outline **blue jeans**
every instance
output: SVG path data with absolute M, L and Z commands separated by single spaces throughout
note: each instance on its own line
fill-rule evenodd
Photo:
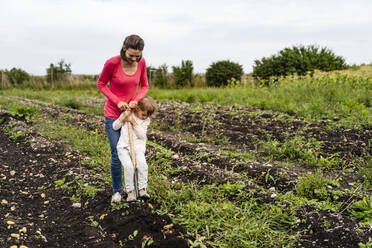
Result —
M 105 126 L 111 150 L 111 177 L 112 181 L 113 193 L 119 192 L 121 195 L 122 189 L 122 168 L 117 152 L 117 144 L 119 140 L 120 136 L 120 129 L 118 130 L 114 130 L 112 126 L 112 125 L 115 120 L 116 119 L 111 119 L 107 117 L 105 117 Z

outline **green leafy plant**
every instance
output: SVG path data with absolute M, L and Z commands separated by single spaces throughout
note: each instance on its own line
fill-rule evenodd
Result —
M 263 148 L 267 154 L 275 159 L 284 160 L 282 159 L 297 160 L 304 162 L 307 165 L 313 165 L 311 166 L 317 165 L 318 160 L 316 152 L 321 146 L 321 142 L 312 139 L 307 142 L 303 136 L 295 136 L 287 139 L 283 142 L 281 142 L 274 140 L 269 141 L 263 144 Z
M 241 192 L 244 187 L 244 185 L 239 183 L 230 183 L 228 180 L 228 182 L 219 186 L 219 190 L 223 195 L 227 197 L 232 196 L 236 196 Z
M 365 244 L 361 243 L 358 243 L 359 248 L 372 248 L 372 242 L 370 242 Z
M 372 196 L 368 197 L 363 197 L 363 199 L 359 201 L 353 203 L 352 208 L 352 212 L 351 210 L 352 215 L 358 219 L 362 225 L 372 225 Z
M 150 247 L 153 242 L 154 242 L 152 238 L 153 237 L 149 237 L 147 238 L 142 241 L 141 248 Z
M 335 186 L 339 187 L 340 185 L 337 181 L 331 180 L 327 178 L 323 177 L 321 171 L 317 171 L 316 173 L 307 175 L 300 177 L 298 182 L 296 186 L 295 187 L 297 194 L 300 196 L 306 197 L 310 199 L 317 198 L 323 200 L 327 200 L 328 198 L 328 192 L 326 188 L 329 185 Z
M 207 69 L 206 74 L 206 82 L 208 86 L 213 86 L 217 87 L 224 86 L 228 85 L 230 79 L 231 80 L 240 80 L 244 73 L 241 65 L 237 63 L 232 62 L 228 60 L 223 60 L 225 61 L 219 61 L 214 63 Z
M 10 114 L 14 116 L 18 116 L 22 118 L 25 118 L 26 120 L 30 120 L 30 119 L 37 111 L 37 109 L 32 107 L 15 106 L 12 111 L 9 112 Z
M 90 224 L 91 226 L 96 227 L 100 224 L 92 218 L 89 218 Z
M 342 57 L 336 55 L 326 47 L 322 48 L 312 45 L 306 47 L 301 45 L 299 46 L 294 46 L 291 48 L 285 48 L 276 55 L 266 58 L 265 57 L 260 60 L 255 60 L 253 68 L 253 77 L 266 83 L 270 82 L 270 80 L 277 81 L 279 77 L 295 74 L 301 75 L 305 75 L 309 72 L 313 73 L 315 69 L 325 71 L 338 70 L 347 68 L 345 61 Z

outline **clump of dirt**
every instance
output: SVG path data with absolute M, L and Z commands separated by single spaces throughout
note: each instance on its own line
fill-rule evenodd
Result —
M 89 170 L 80 163 L 79 154 L 69 150 L 60 143 L 52 141 L 32 132 L 13 140 L 4 132 L 4 127 L 11 122 L 15 125 L 25 126 L 21 122 L 26 123 L 21 118 L 17 120 L 6 114 L 0 112 L 0 117 L 3 121 L 0 127 L 0 199 L 1 203 L 0 214 L 2 221 L 0 228 L 0 247 L 8 247 L 15 245 L 24 245 L 30 247 L 120 247 L 120 243 L 126 247 L 142 247 L 142 243 L 152 239 L 152 247 L 187 247 L 187 233 L 179 226 L 173 224 L 168 216 L 156 214 L 147 202 L 140 205 L 133 205 L 126 209 L 115 210 L 110 204 L 111 193 L 110 186 L 106 185 L 103 191 L 97 193 L 94 198 L 86 197 L 79 202 L 72 202 L 69 198 L 73 192 L 69 192 L 56 187 L 55 181 L 65 177 L 68 182 L 79 172 L 87 183 L 93 180 L 89 174 Z
M 309 206 L 307 206 L 297 211 L 297 216 L 302 220 L 298 226 L 298 230 L 301 230 L 304 234 L 296 245 L 296 247 L 302 247 L 306 248 L 311 247 L 335 247 L 352 248 L 352 247 L 359 248 L 358 243 L 367 243 L 371 233 L 370 227 L 361 227 L 354 221 L 347 219 L 343 215 L 326 210 L 322 210 L 316 213 L 313 208 Z

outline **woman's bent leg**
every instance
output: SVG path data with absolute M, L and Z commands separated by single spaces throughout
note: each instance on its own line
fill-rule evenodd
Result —
M 117 148 L 116 148 L 118 141 L 120 137 L 120 130 L 114 130 L 112 126 L 112 125 L 115 120 L 105 117 L 105 124 L 107 135 L 108 137 L 111 150 L 111 175 L 112 181 L 113 193 L 119 192 L 121 195 L 122 189 L 122 169 L 120 161 L 117 152 Z

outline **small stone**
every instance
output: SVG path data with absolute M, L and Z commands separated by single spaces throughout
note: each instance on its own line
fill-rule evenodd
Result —
M 11 207 L 11 211 L 15 211 L 16 208 L 13 206 Z
M 44 205 L 50 204 L 49 203 L 49 201 L 44 201 Z
M 269 191 L 275 191 L 275 187 L 271 187 L 270 189 L 269 187 Z
M 7 224 L 10 225 L 14 225 L 16 223 L 12 221 L 7 221 Z
M 11 172 L 10 170 L 10 175 L 13 176 L 17 173 L 13 170 Z
M 18 248 L 18 246 L 17 245 L 14 245 L 10 246 L 10 248 Z
M 177 154 L 175 154 L 171 157 L 174 159 L 179 159 L 179 155 Z
M 73 202 L 72 207 L 77 208 L 81 208 L 81 203 L 74 203 Z
M 10 213 L 6 213 L 8 214 L 5 214 L 5 218 L 9 217 Z
M 171 224 L 163 226 L 164 229 L 169 229 L 173 227 L 174 225 L 175 224 Z
M 46 196 L 43 192 L 41 195 L 42 198 L 45 198 Z
M 27 229 L 28 228 L 24 227 L 23 228 L 19 230 L 19 232 L 26 233 L 27 233 Z
M 275 193 L 271 194 L 271 198 L 275 198 L 277 195 L 278 194 Z
M 41 235 L 41 232 L 39 230 L 35 232 L 38 234 Z
M 18 248 L 29 248 L 26 246 L 22 245 Z
M 8 201 L 4 199 L 1 201 L 2 206 L 3 205 L 7 205 L 8 203 Z
M 15 233 L 13 233 L 12 232 L 11 237 L 19 239 L 20 235 Z

